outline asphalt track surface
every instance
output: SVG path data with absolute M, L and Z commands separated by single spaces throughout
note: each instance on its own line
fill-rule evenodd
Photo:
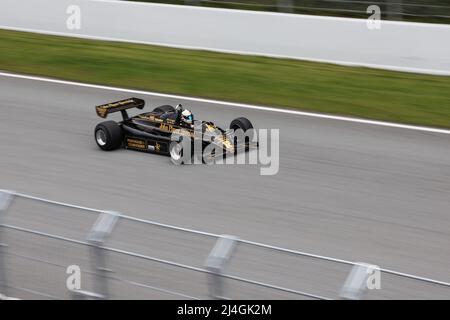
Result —
M 225 127 L 237 116 L 247 116 L 257 128 L 280 128 L 280 167 L 278 175 L 262 176 L 258 165 L 207 165 L 174 166 L 167 157 L 124 150 L 105 152 L 98 150 L 93 137 L 93 127 L 102 120 L 96 116 L 93 106 L 131 96 L 125 93 L 29 80 L 0 77 L 0 188 L 95 208 L 115 210 L 131 216 L 219 234 L 234 235 L 245 239 L 352 261 L 372 263 L 386 268 L 450 282 L 450 135 L 239 108 L 143 95 L 136 95 L 147 100 L 147 110 L 162 104 L 182 104 L 191 109 L 198 118 L 212 120 Z M 34 291 L 67 299 L 65 266 L 78 263 L 85 270 L 90 270 L 87 248 L 7 229 L 5 240 L 9 246 L 7 269 L 10 286 L 34 290 L 10 289 L 9 294 L 21 298 L 43 298 Z M 336 299 L 350 268 L 339 264 L 294 256 L 242 245 L 238 249 L 226 271 L 231 274 Z M 108 264 L 116 277 L 145 284 L 154 288 L 138 288 L 120 281 L 111 281 L 110 290 L 113 298 L 180 298 L 174 294 L 157 290 L 162 288 L 200 298 L 207 297 L 207 277 L 203 274 L 112 253 Z M 213 239 L 122 221 L 108 242 L 110 246 L 200 267 L 214 244 Z M 6 218 L 8 224 L 83 240 L 95 220 L 95 216 L 71 210 L 37 204 L 26 200 L 16 200 Z M 386 275 L 382 279 L 382 290 L 369 291 L 368 298 L 441 298 L 450 299 L 450 289 Z M 303 298 L 292 294 L 227 280 L 225 295 L 234 298 Z M 83 279 L 84 289 L 92 289 L 92 278 L 87 272 Z M 110 119 L 120 119 L 118 113 Z

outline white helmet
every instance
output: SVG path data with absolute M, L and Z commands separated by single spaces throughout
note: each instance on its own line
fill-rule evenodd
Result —
M 193 125 L 194 118 L 192 112 L 187 109 L 185 109 L 184 111 L 183 109 L 181 116 L 181 120 L 189 125 Z

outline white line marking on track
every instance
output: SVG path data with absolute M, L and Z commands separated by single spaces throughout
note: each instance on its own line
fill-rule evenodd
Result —
M 300 111 L 278 108 L 239 103 L 229 102 L 209 99 L 162 93 L 139 90 L 83 83 L 70 81 L 47 78 L 35 76 L 16 74 L 4 72 L 0 72 L 0 77 L 7 77 L 52 83 L 105 90 L 130 93 L 143 95 L 188 100 L 198 102 L 242 108 L 295 115 L 342 121 L 380 126 L 404 129 L 426 132 L 433 133 L 447 134 L 450 135 L 450 130 L 435 128 L 411 125 L 372 120 L 332 115 L 317 113 Z

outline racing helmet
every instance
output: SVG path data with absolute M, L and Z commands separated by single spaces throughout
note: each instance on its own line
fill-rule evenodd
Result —
M 185 123 L 189 125 L 193 125 L 194 117 L 192 113 L 192 112 L 187 109 L 186 109 L 182 111 L 181 116 L 181 120 Z

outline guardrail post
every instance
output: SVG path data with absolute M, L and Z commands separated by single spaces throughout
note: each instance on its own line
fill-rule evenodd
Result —
M 403 15 L 402 0 L 388 0 L 387 6 L 388 14 L 389 19 L 394 20 L 403 20 Z
M 208 276 L 209 284 L 209 293 L 212 299 L 224 299 L 224 287 L 222 274 L 225 266 L 230 259 L 234 251 L 236 244 L 237 237 L 226 235 L 222 235 L 217 241 L 205 262 L 205 266 L 207 270 L 211 272 Z
M 356 263 L 353 267 L 348 276 L 342 288 L 340 293 L 340 297 L 344 299 L 355 300 L 361 300 L 364 296 L 366 292 L 370 285 L 369 282 L 369 277 L 371 277 L 374 271 L 380 270 L 378 266 L 373 265 L 364 263 Z
M 0 190 L 0 295 L 4 295 L 7 296 L 8 286 L 8 281 L 6 271 L 6 262 L 5 264 L 6 256 L 6 249 L 7 245 L 4 243 L 3 234 L 3 229 L 4 218 L 10 206 L 13 199 L 13 193 L 8 191 Z
M 294 12 L 294 8 L 293 0 L 277 0 L 277 8 L 279 12 L 289 13 L 293 13 Z
M 94 293 L 77 292 L 84 296 L 99 299 L 109 299 L 108 286 L 108 272 L 111 271 L 107 268 L 106 253 L 103 246 L 109 236 L 112 232 L 118 220 L 120 214 L 112 211 L 106 211 L 100 214 L 93 226 L 86 240 L 91 244 L 90 250 L 93 268 L 97 271 L 98 275 L 94 276 L 96 277 L 94 285 Z

